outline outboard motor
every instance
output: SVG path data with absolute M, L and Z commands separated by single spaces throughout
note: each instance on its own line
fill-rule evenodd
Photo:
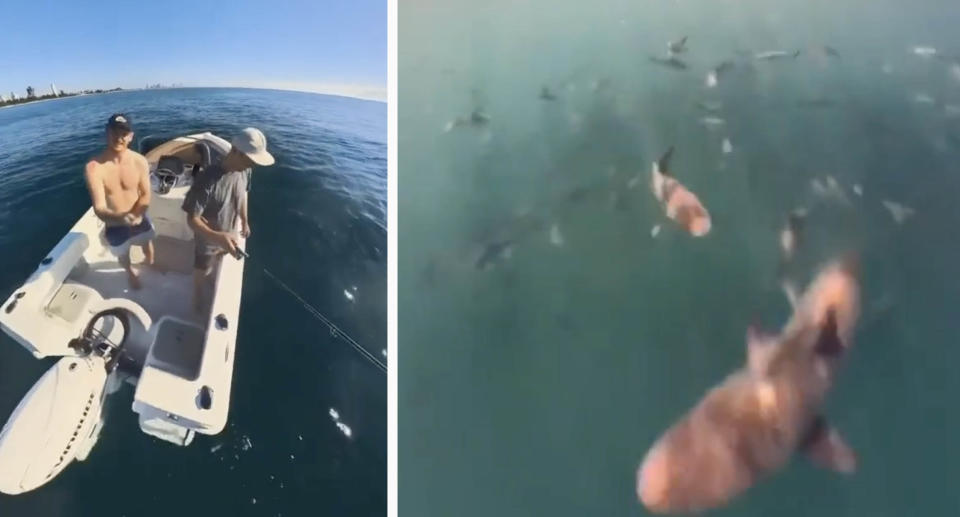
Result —
M 157 191 L 161 194 L 165 194 L 178 184 L 185 170 L 185 165 L 182 159 L 176 156 L 162 156 L 159 160 L 156 170 L 154 173 L 158 180 Z
M 121 382 L 115 372 L 124 357 L 122 348 L 130 326 L 125 314 L 116 310 L 108 310 L 94 316 L 81 337 L 71 341 L 70 346 L 78 351 L 79 357 L 63 357 L 38 380 L 17 406 L 0 433 L 0 493 L 17 494 L 33 490 L 54 478 L 74 459 L 84 461 L 97 440 L 103 423 L 102 412 L 107 395 L 119 389 Z

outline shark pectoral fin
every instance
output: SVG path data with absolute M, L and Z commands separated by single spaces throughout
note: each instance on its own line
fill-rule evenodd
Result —
M 654 161 L 651 178 L 651 189 L 657 201 L 662 203 L 664 200 L 664 177 L 660 172 L 657 163 Z
M 826 469 L 845 474 L 853 474 L 857 468 L 857 460 L 855 452 L 845 441 L 836 429 L 827 423 L 823 417 L 819 417 L 813 428 L 804 443 L 803 450 L 808 458 L 817 466 Z
M 776 337 L 760 330 L 756 325 L 750 325 L 747 330 L 747 358 L 750 371 L 754 374 L 759 375 L 764 375 L 775 350 L 774 342 Z

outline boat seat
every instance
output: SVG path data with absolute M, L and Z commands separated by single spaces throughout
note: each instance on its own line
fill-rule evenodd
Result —
M 83 256 L 90 244 L 90 240 L 87 234 L 78 232 L 69 232 L 42 261 L 34 273 L 25 284 L 24 288 L 31 288 L 33 284 L 45 292 L 40 293 L 45 298 L 54 294 L 54 289 L 61 285 Z
M 71 230 L 41 262 L 37 269 L 20 288 L 14 291 L 3 305 L 0 314 L 0 323 L 5 331 L 25 347 L 36 357 L 75 355 L 75 351 L 69 348 L 69 342 L 78 336 L 87 320 L 83 315 L 101 299 L 99 294 L 80 285 L 64 281 L 73 269 L 81 260 L 91 241 L 86 234 Z
M 103 298 L 96 290 L 86 285 L 65 281 L 47 306 L 45 311 L 51 316 L 57 317 L 72 325 L 85 324 L 89 318 L 91 305 L 102 302 Z

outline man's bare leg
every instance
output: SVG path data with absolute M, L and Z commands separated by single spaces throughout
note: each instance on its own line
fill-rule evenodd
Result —
M 212 292 L 208 293 L 210 285 L 210 276 L 214 268 L 215 263 L 211 261 L 206 269 L 194 269 L 194 309 L 196 313 L 202 315 L 204 307 L 208 301 L 212 303 Z
M 131 289 L 137 290 L 141 288 L 141 283 L 137 273 L 133 271 L 130 255 L 130 249 L 128 248 L 125 252 L 118 257 L 118 260 L 128 274 L 128 279 Z
M 153 240 L 149 240 L 146 244 L 142 245 L 142 249 L 144 254 L 144 259 L 143 264 L 147 266 L 154 266 L 154 247 Z

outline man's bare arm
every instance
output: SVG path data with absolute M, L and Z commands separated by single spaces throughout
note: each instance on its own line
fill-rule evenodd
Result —
M 248 194 L 245 193 L 241 202 L 241 205 L 239 215 L 242 224 L 245 226 L 249 224 L 248 213 Z
M 91 201 L 95 214 L 104 222 L 116 224 L 124 224 L 124 214 L 115 210 L 109 208 L 106 203 L 103 182 L 96 170 L 94 162 L 89 162 L 86 167 L 85 174 L 86 183 L 91 197 Z
M 187 220 L 189 225 L 195 233 L 204 237 L 207 241 L 215 243 L 219 245 L 231 253 L 235 253 L 236 249 L 236 244 L 231 235 L 224 232 L 219 232 L 211 229 L 204 218 L 200 214 L 188 216 Z
M 140 156 L 138 162 L 140 169 L 138 188 L 139 195 L 138 199 L 132 208 L 131 213 L 138 217 L 143 216 L 149 206 L 151 199 L 151 188 L 149 176 L 149 167 L 148 163 L 144 157 Z

